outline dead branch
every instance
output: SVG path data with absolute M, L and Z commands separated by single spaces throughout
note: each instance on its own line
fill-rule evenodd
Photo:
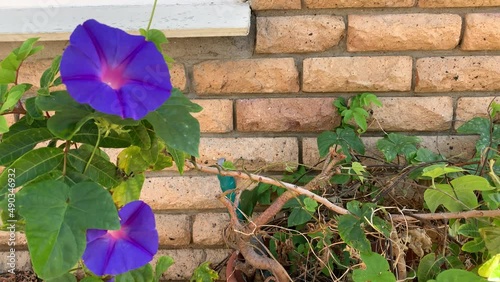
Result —
M 457 219 L 477 218 L 484 217 L 500 217 L 500 210 L 473 210 L 471 211 L 458 212 L 440 213 L 429 213 L 411 214 L 405 215 L 397 214 L 391 215 L 391 219 L 394 221 L 419 220 L 419 221 L 426 220 L 434 220 Z

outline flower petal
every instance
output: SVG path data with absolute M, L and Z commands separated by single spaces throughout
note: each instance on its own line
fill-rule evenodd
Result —
M 149 112 L 153 111 L 160 107 L 170 96 L 171 92 L 149 85 L 138 82 L 129 82 L 121 88 L 121 97 L 124 107 L 124 117 L 136 119 L 136 120 L 141 119 L 146 116 Z
M 129 203 L 122 208 L 119 212 L 122 228 L 118 231 L 105 232 L 104 234 L 95 230 L 87 230 L 87 237 L 88 240 L 86 249 L 82 257 L 87 267 L 97 275 L 117 275 L 142 266 L 151 261 L 154 255 L 158 250 L 158 233 L 155 228 L 154 214 L 150 207 L 142 201 L 135 201 Z M 102 236 L 98 237 L 99 233 Z

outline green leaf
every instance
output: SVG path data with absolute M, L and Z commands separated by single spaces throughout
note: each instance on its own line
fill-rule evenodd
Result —
M 362 108 L 354 108 L 353 111 L 353 116 L 356 123 L 360 128 L 361 129 L 360 133 L 362 133 L 366 131 L 367 129 L 367 120 L 366 120 L 369 115 L 369 113 L 365 110 Z
M 15 134 L 4 140 L 0 145 L 0 165 L 5 166 L 9 164 L 31 150 L 39 143 L 53 138 L 53 135 L 45 128 L 34 128 Z
M 465 223 L 467 224 L 462 224 L 458 229 L 457 233 L 460 235 L 465 236 L 471 238 L 476 238 L 480 237 L 479 229 L 477 224 L 469 223 Z
M 443 160 L 443 158 L 441 155 L 437 154 L 426 148 L 420 148 L 416 151 L 416 155 L 414 159 L 414 160 L 421 163 L 427 163 Z
M 186 158 L 186 154 L 183 152 L 179 150 L 175 149 L 167 145 L 167 150 L 172 157 L 175 163 L 180 174 L 183 174 L 184 168 L 184 162 Z
M 20 62 L 24 60 L 28 57 L 42 50 L 43 46 L 35 47 L 34 48 L 34 44 L 40 39 L 38 38 L 30 38 L 21 44 L 21 46 L 17 49 L 16 47 L 15 53 L 17 54 L 17 58 Z
M 385 258 L 377 253 L 361 253 L 361 260 L 366 264 L 366 269 L 354 269 L 352 278 L 354 282 L 386 282 L 397 281 L 394 275 L 389 269 L 389 264 Z
M 47 282 L 77 282 L 77 280 L 74 274 L 70 273 L 65 273 L 64 275 L 54 278 L 44 280 Z M 101 279 L 100 281 L 102 281 Z
M 112 189 L 112 196 L 114 201 L 117 206 L 121 207 L 128 203 L 139 199 L 143 184 L 145 180 L 144 174 L 140 173 L 130 177 Z
M 364 145 L 359 137 L 353 129 L 349 127 L 345 128 L 337 128 L 335 132 L 327 131 L 320 134 L 317 139 L 317 143 L 319 151 L 321 157 L 325 157 L 328 153 L 331 146 L 336 145 L 340 145 L 343 153 L 350 159 L 350 151 L 351 149 L 361 154 L 365 154 L 365 149 Z
M 483 239 L 481 238 L 474 238 L 473 240 L 469 241 L 464 244 L 463 245 L 461 249 L 465 252 L 472 253 L 476 253 L 484 251 L 485 247 L 485 243 Z
M 495 189 L 489 184 L 488 180 L 482 177 L 473 175 L 466 175 L 454 179 L 449 183 L 452 185 L 444 184 L 440 184 L 436 185 L 436 189 L 429 188 L 424 193 L 424 199 L 431 212 L 435 212 L 438 206 L 442 205 L 450 211 L 455 212 L 472 209 L 476 208 L 479 204 L 476 196 L 473 192 L 477 190 L 484 191 Z
M 478 269 L 478 273 L 480 276 L 488 278 L 489 281 L 500 281 L 500 254 L 497 254 L 491 258 L 487 261 Z
M 168 256 L 161 256 L 158 260 L 156 264 L 155 271 L 155 282 L 158 282 L 162 276 L 162 274 L 166 272 L 174 263 L 174 259 L 172 257 Z
M 137 173 L 141 173 L 145 171 L 149 167 L 149 163 L 143 158 L 143 154 L 141 148 L 136 146 L 131 146 L 121 151 L 117 158 L 118 168 L 125 172 L 127 175 L 133 173 L 131 172 Z
M 441 271 L 440 269 L 444 262 L 444 257 L 439 257 L 436 261 L 436 255 L 433 253 L 431 253 L 424 256 L 424 257 L 420 259 L 420 263 L 418 264 L 417 275 L 418 281 L 427 281 L 435 277 Z
M 5 140 L 16 133 L 23 131 L 33 128 L 39 128 L 46 127 L 46 121 L 44 120 L 35 120 L 31 123 L 29 123 L 26 117 L 22 117 L 19 121 L 10 126 L 9 130 L 10 131 L 2 135 L 4 141 Z
M 0 62 L 0 84 L 7 84 L 14 83 L 16 80 L 17 75 L 17 71 L 21 63 L 21 61 L 17 59 L 17 55 L 14 53 L 10 53 L 9 55 Z
M 97 277 L 93 276 L 88 276 L 79 281 L 82 282 L 103 282 L 103 280 Z
M 138 146 L 142 148 L 143 149 L 150 149 L 151 147 L 151 138 L 146 127 L 143 123 L 138 124 L 140 125 L 124 128 L 129 131 L 128 132 L 130 137 L 131 137 L 132 145 Z
M 190 282 L 210 282 L 215 281 L 219 278 L 218 273 L 210 268 L 210 263 L 208 262 L 204 262 L 194 270 L 194 272 L 190 280 Z
M 9 131 L 9 126 L 5 117 L 6 116 L 0 115 L 0 134 L 3 134 Z
M 476 144 L 476 152 L 477 156 L 482 156 L 486 148 L 497 148 L 500 143 L 500 126 L 496 124 L 491 124 L 490 120 L 486 118 L 475 117 L 464 124 L 457 129 L 457 132 L 463 134 L 478 134 L 479 138 Z M 490 157 L 492 153 L 494 152 L 490 152 Z
M 171 148 L 188 153 L 193 156 L 197 157 L 199 156 L 198 149 L 200 137 L 200 126 L 198 120 L 191 116 L 190 112 L 195 112 L 200 110 L 201 108 L 187 99 L 179 91 L 173 91 L 171 97 L 157 110 L 148 114 L 146 118 L 153 126 L 159 137 Z
M 31 86 L 32 85 L 24 84 L 20 84 L 12 87 L 5 95 L 5 100 L 1 107 L 0 108 L 0 113 L 3 113 L 12 108 L 16 105 L 23 95 Z
M 43 113 L 38 107 L 36 104 L 36 97 L 31 97 L 25 100 L 25 107 L 28 115 L 32 118 L 35 119 L 40 120 L 44 119 L 44 117 Z
M 422 176 L 429 177 L 433 179 L 437 178 L 449 173 L 453 173 L 465 171 L 462 168 L 453 166 L 448 166 L 447 164 L 441 163 L 443 164 L 437 164 L 429 166 L 423 169 L 423 173 Z
M 304 201 L 303 199 L 305 209 L 311 213 L 314 213 L 316 210 L 318 206 L 318 203 L 314 200 L 310 198 L 304 198 Z
M 60 276 L 73 267 L 83 254 L 86 244 L 86 229 L 93 229 L 116 230 L 120 228 L 118 213 L 109 193 L 98 184 L 91 182 L 79 183 L 71 187 L 60 181 L 49 180 L 24 187 L 18 194 L 19 212 L 26 220 L 26 235 L 34 270 L 41 278 L 48 279 Z
M 378 140 L 376 145 L 379 150 L 383 153 L 385 157 L 388 162 L 392 162 L 397 156 L 397 155 L 401 155 L 405 156 L 407 160 L 411 159 L 411 154 L 414 154 L 417 150 L 416 145 L 421 142 L 421 138 L 414 136 L 407 136 L 400 134 L 394 133 L 390 133 L 382 139 Z
M 117 167 L 113 164 L 105 159 L 96 154 L 93 157 L 86 171 L 84 172 L 91 155 L 91 153 L 85 150 L 73 149 L 68 152 L 68 161 L 71 166 L 78 172 L 83 174 L 91 179 L 96 182 L 107 188 L 111 188 L 116 186 L 121 182 L 117 175 Z
M 292 208 L 291 211 L 290 215 L 288 217 L 287 223 L 289 228 L 290 227 L 295 226 L 303 224 L 307 222 L 313 218 L 311 214 L 311 212 L 308 212 L 301 207 L 299 208 Z
M 361 163 L 357 162 L 353 162 L 351 166 L 351 168 L 354 172 L 356 176 L 361 182 L 362 184 L 364 181 L 364 173 L 366 173 L 366 169 L 365 168 Z
M 92 114 L 84 112 L 80 112 L 76 111 L 75 112 L 67 111 L 58 111 L 53 116 L 48 119 L 47 124 L 47 128 L 56 136 L 64 140 L 71 140 L 72 138 L 80 129 L 85 123 L 94 118 Z
M 371 252 L 371 246 L 361 226 L 361 221 L 354 216 L 349 214 L 338 216 L 338 231 L 341 238 L 344 242 L 353 248 L 362 252 Z
M 153 270 L 150 264 L 149 264 L 144 265 L 144 266 L 134 270 L 115 276 L 115 281 L 118 282 L 152 282 L 153 280 Z
M 14 169 L 15 179 L 15 187 L 9 187 L 12 188 L 19 187 L 41 175 L 56 169 L 63 162 L 63 153 L 62 149 L 45 147 L 29 151 L 4 170 L 0 176 L 0 184 L 1 190 L 0 197 L 7 193 L 9 173 L 10 175 Z
M 82 126 L 79 131 L 74 134 L 71 140 L 76 142 L 89 144 L 93 146 L 96 144 L 98 137 L 99 131 L 97 125 L 93 121 L 89 121 Z M 127 147 L 131 145 L 131 141 L 130 137 L 127 133 L 123 133 L 119 134 L 112 130 L 109 135 L 105 137 L 101 137 L 99 147 L 104 148 L 123 148 Z
M 45 70 L 40 79 L 40 88 L 44 88 L 48 89 L 53 83 L 56 75 L 59 72 L 61 59 L 62 58 L 59 54 L 59 56 L 55 57 L 52 62 L 51 67 L 46 70 Z
M 486 282 L 487 280 L 482 278 L 471 272 L 465 271 L 467 270 L 455 269 L 450 269 L 442 272 L 437 276 L 435 282 Z
M 83 112 L 87 113 L 92 112 L 92 108 L 84 104 L 81 104 L 77 102 L 69 95 L 67 91 L 57 91 L 50 93 L 50 96 L 36 96 L 36 102 L 37 106 L 43 111 L 58 111 L 79 112 Z
M 163 52 L 162 47 L 162 45 L 168 43 L 168 41 L 165 35 L 162 31 L 155 29 L 143 30 L 145 29 L 140 29 L 140 34 L 147 38 L 146 39 L 146 40 L 154 43 L 158 51 L 161 53 Z
M 483 227 L 485 228 L 480 228 L 480 233 L 485 243 L 485 245 L 488 250 L 490 254 L 499 254 L 500 252 L 500 227 Z

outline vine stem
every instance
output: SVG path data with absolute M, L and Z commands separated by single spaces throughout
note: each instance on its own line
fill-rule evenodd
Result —
M 101 139 L 101 130 L 98 125 L 98 135 L 95 147 L 93 149 L 90 157 L 88 161 L 85 166 L 84 171 L 83 169 L 83 174 L 85 174 L 99 146 Z
M 285 182 L 279 181 L 275 179 L 255 174 L 248 173 L 240 171 L 231 171 L 199 164 L 188 161 L 185 163 L 189 168 L 193 168 L 206 173 L 217 174 L 224 176 L 230 176 L 269 184 L 285 188 L 300 195 L 304 195 L 313 199 L 322 204 L 329 209 L 339 214 L 349 214 L 349 211 L 341 207 L 334 204 L 327 199 L 316 194 L 315 194 L 303 187 Z M 471 211 L 440 213 L 421 213 L 404 215 L 400 214 L 391 214 L 390 217 L 392 221 L 423 220 L 433 220 L 456 219 L 461 218 L 465 219 L 469 218 L 492 217 L 500 217 L 500 210 L 473 210 Z
M 273 185 L 284 188 L 295 193 L 306 196 L 324 205 L 331 210 L 339 214 L 349 214 L 348 210 L 334 204 L 327 199 L 316 194 L 310 191 L 303 187 L 285 182 L 279 181 L 275 179 L 255 174 L 247 173 L 241 171 L 237 171 L 221 170 L 220 168 L 207 166 L 195 163 L 189 162 L 185 162 L 188 167 L 196 169 L 203 172 L 214 174 L 218 174 L 224 176 L 230 176 L 264 183 Z
M 148 24 L 147 29 L 145 30 L 149 31 L 154 17 L 155 11 L 157 4 L 157 0 L 155 0 L 153 6 L 152 10 Z
M 62 175 L 64 176 L 66 175 L 67 167 L 67 157 L 68 153 L 71 143 L 70 141 L 66 141 L 64 152 L 63 167 Z

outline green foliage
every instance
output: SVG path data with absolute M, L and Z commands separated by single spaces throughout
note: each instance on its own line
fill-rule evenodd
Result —
M 497 254 L 483 264 L 478 270 L 478 274 L 483 277 L 487 278 L 490 281 L 496 281 L 500 280 L 500 254 Z
M 26 220 L 26 235 L 34 270 L 41 277 L 45 279 L 54 278 L 62 275 L 75 265 L 84 252 L 86 244 L 86 237 L 85 232 L 87 228 L 116 230 L 120 228 L 116 208 L 109 193 L 96 183 L 90 182 L 82 182 L 71 187 L 60 181 L 48 180 L 25 186 L 18 194 L 19 212 Z M 98 207 L 94 204 L 99 201 Z
M 456 132 L 463 134 L 479 134 L 479 139 L 476 143 L 476 152 L 477 156 L 486 155 L 490 158 L 493 156 L 494 152 L 491 148 L 497 148 L 500 143 L 500 126 L 496 124 L 492 124 L 489 119 L 477 117 L 475 117 L 458 128 Z
M 444 264 L 445 258 L 441 256 L 437 257 L 437 259 L 435 253 L 429 253 L 420 259 L 420 263 L 419 263 L 417 271 L 417 275 L 418 281 L 427 281 L 432 279 L 436 277 L 436 275 L 442 270 L 440 270 L 443 264 Z
M 370 115 L 366 109 L 372 105 L 372 104 L 378 107 L 382 107 L 382 104 L 378 98 L 374 94 L 370 93 L 363 93 L 352 97 L 350 104 L 348 104 L 344 98 L 339 98 L 334 101 L 334 105 L 338 110 L 342 118 L 342 123 L 344 126 L 349 124 L 352 119 L 359 126 L 358 133 L 364 133 L 367 129 L 367 119 Z
M 377 141 L 377 147 L 383 154 L 385 158 L 388 162 L 392 162 L 398 155 L 402 155 L 408 160 L 413 157 L 417 150 L 417 146 L 421 141 L 420 137 L 411 136 L 407 136 L 400 134 L 394 133 L 390 133 L 383 138 Z
M 369 252 L 367 253 L 361 253 L 361 260 L 366 264 L 366 269 L 354 269 L 352 278 L 354 282 L 386 282 L 397 281 L 394 275 L 389 269 L 389 264 L 386 259 L 382 256 L 376 253 Z
M 482 278 L 471 272 L 465 271 L 467 270 L 454 269 L 450 269 L 442 272 L 436 277 L 436 280 L 428 280 L 428 282 L 481 282 L 485 282 L 488 280 Z
M 320 134 L 317 139 L 317 143 L 319 151 L 321 157 L 325 157 L 328 153 L 330 148 L 335 145 L 339 145 L 341 150 L 346 156 L 350 161 L 351 155 L 351 150 L 358 153 L 363 154 L 365 153 L 365 149 L 364 145 L 359 137 L 353 129 L 349 127 L 344 128 L 337 128 L 334 132 L 330 131 L 326 131 Z
M 219 278 L 218 273 L 210 268 L 210 262 L 204 262 L 195 269 L 193 274 L 191 278 L 190 277 L 190 282 L 210 282 L 215 281 Z

